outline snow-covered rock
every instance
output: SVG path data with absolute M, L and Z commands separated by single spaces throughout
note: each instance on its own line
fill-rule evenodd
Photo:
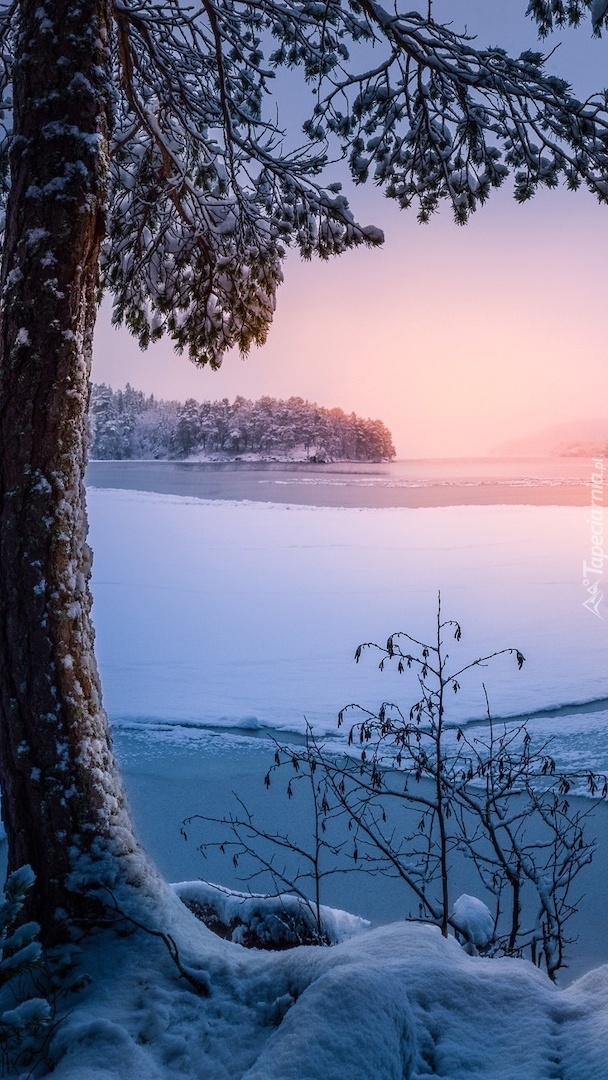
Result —
M 303 944 L 336 944 L 370 927 L 370 922 L 344 911 L 320 905 L 318 927 L 314 905 L 299 896 L 285 893 L 271 895 L 237 892 L 212 883 L 199 880 L 177 883 L 171 886 L 182 901 L 200 921 L 220 936 L 248 947 L 275 950 L 289 948 Z

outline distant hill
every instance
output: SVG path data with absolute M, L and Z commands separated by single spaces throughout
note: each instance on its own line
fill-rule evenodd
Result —
M 608 450 L 608 418 L 570 422 L 545 429 L 531 436 L 508 441 L 492 449 L 491 456 L 510 457 L 591 457 L 606 454 Z

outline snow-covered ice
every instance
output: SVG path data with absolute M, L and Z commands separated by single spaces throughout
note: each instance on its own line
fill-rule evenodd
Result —
M 528 660 L 520 673 L 512 658 L 503 658 L 482 671 L 494 716 L 530 716 L 532 724 L 556 736 L 555 753 L 564 764 L 591 764 L 608 770 L 608 607 L 605 621 L 583 607 L 582 565 L 588 546 L 584 507 L 464 506 L 446 508 L 362 510 L 209 501 L 146 493 L 89 489 L 89 509 L 94 560 L 94 616 L 106 704 L 113 723 L 124 726 L 191 725 L 304 732 L 306 720 L 318 731 L 335 734 L 337 712 L 350 701 L 374 708 L 384 699 L 411 705 L 416 686 L 392 672 L 379 673 L 372 654 L 353 664 L 355 646 L 364 641 L 384 642 L 388 634 L 401 629 L 426 638 L 433 634 L 438 589 L 445 617 L 459 619 L 464 637 L 452 650 L 454 663 L 514 645 Z M 474 671 L 450 705 L 450 719 L 458 723 L 485 717 L 486 706 L 479 674 Z

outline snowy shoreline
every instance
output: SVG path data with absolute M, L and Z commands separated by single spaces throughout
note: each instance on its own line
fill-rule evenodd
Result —
M 406 628 L 429 640 L 440 587 L 445 613 L 462 623 L 464 660 L 507 646 L 520 647 L 528 659 L 521 673 L 508 662 L 483 671 L 495 715 L 521 716 L 528 710 L 539 734 L 558 733 L 560 764 L 608 761 L 607 724 L 600 705 L 608 697 L 607 624 L 584 608 L 580 574 L 589 541 L 584 509 L 564 506 L 470 506 L 423 509 L 351 509 L 261 502 L 212 499 L 89 488 L 93 565 L 94 618 L 101 671 L 119 761 L 140 836 L 168 878 L 184 882 L 206 877 L 230 883 L 230 858 L 219 866 L 196 851 L 207 831 L 179 835 L 184 815 L 223 813 L 232 789 L 283 825 L 294 808 L 276 784 L 268 794 L 262 781 L 272 750 L 261 729 L 303 732 L 306 719 L 335 736 L 336 712 L 350 700 L 374 706 L 387 697 L 409 700 L 412 688 L 369 663 L 353 664 L 354 646 Z M 469 957 L 453 938 L 443 939 L 437 927 L 403 922 L 405 901 L 393 882 L 365 877 L 324 898 L 331 905 L 385 923 L 332 948 L 304 947 L 271 954 L 247 949 L 208 932 L 155 875 L 144 921 L 150 932 L 89 939 L 80 963 L 84 987 L 70 997 L 52 1043 L 57 1080 L 97 1076 L 150 1080 L 200 1076 L 202 1069 L 218 1080 L 347 1080 L 441 1075 L 452 1078 L 607 1080 L 608 973 L 604 902 L 608 886 L 608 806 L 600 804 L 593 817 L 602 845 L 581 883 L 582 901 L 574 930 L 580 935 L 557 987 L 527 960 Z M 485 704 L 472 684 L 450 704 L 463 721 L 481 721 Z M 168 934 L 208 997 L 198 996 L 180 976 L 161 941 Z M 451 899 L 476 888 L 456 880 Z M 565 714 L 565 702 L 588 702 Z

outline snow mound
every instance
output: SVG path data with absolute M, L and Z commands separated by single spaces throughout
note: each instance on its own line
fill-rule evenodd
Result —
M 93 979 L 88 988 L 67 1001 L 63 1019 L 49 1043 L 49 1062 L 54 1080 L 199 1080 L 203 1075 L 218 1080 L 420 1080 L 431 1075 L 457 1080 L 608 1080 L 605 1037 L 608 1030 L 608 967 L 596 970 L 566 990 L 559 990 L 527 960 L 469 957 L 454 939 L 443 939 L 437 927 L 403 923 L 368 931 L 332 948 L 304 947 L 274 953 L 248 950 L 210 934 L 175 898 L 170 925 L 185 965 L 204 964 L 210 979 L 210 996 L 199 996 L 178 974 L 160 940 L 141 933 L 124 938 L 105 934 L 87 944 L 83 963 Z
M 347 972 L 341 967 L 328 970 L 311 985 L 288 1013 L 254 1065 L 242 1080 L 376 1080 L 402 1080 L 411 1076 L 415 1057 L 415 1022 L 401 979 L 369 964 L 354 965 Z
M 482 949 L 487 948 L 493 940 L 495 927 L 491 912 L 485 904 L 477 898 L 463 893 L 455 902 L 453 906 L 453 916 L 456 923 L 471 944 Z

